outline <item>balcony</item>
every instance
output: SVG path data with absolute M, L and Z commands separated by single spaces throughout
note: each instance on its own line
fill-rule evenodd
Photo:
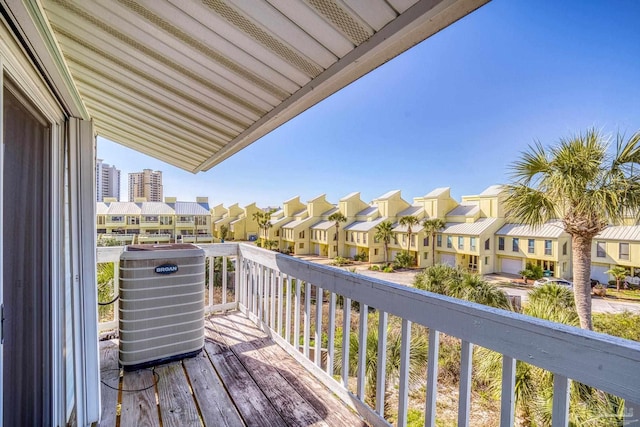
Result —
M 176 228 L 193 228 L 195 225 L 195 221 L 193 220 L 177 220 L 176 223 Z
M 626 426 L 639 417 L 640 407 L 632 402 L 639 399 L 640 369 L 640 344 L 617 338 L 433 294 L 312 263 L 245 244 L 201 245 L 209 257 L 223 257 L 222 271 L 209 275 L 210 281 L 205 297 L 208 329 L 206 352 L 194 359 L 157 367 L 155 371 L 162 380 L 157 383 L 159 407 L 156 411 L 156 398 L 138 399 L 132 407 L 124 401 L 128 394 L 122 393 L 120 425 L 125 425 L 128 406 L 141 413 L 171 417 L 179 410 L 190 414 L 198 407 L 200 417 L 205 421 L 207 411 L 239 411 L 241 418 L 259 416 L 250 411 L 243 415 L 243 406 L 248 400 L 257 406 L 266 401 L 284 421 L 270 425 L 310 425 L 319 417 L 329 425 L 354 425 L 361 422 L 354 418 L 339 422 L 328 417 L 344 413 L 342 405 L 348 406 L 371 425 L 388 426 L 388 411 L 398 415 L 393 422 L 400 426 L 407 425 L 409 401 L 422 392 L 425 425 L 434 426 L 438 412 L 435 403 L 440 392 L 437 377 L 440 339 L 445 334 L 460 340 L 459 399 L 457 403 L 457 424 L 469 426 L 472 389 L 474 347 L 483 347 L 501 354 L 501 395 L 499 412 L 500 426 L 514 426 L 517 360 L 522 361 L 553 373 L 552 426 L 568 425 L 570 383 L 575 380 L 626 400 L 624 410 Z M 417 389 L 409 385 L 410 337 L 420 327 L 427 327 L 429 344 L 424 383 Z M 368 376 L 366 347 L 361 345 L 357 355 L 350 354 L 349 333 L 337 339 L 339 329 L 354 331 L 358 342 L 368 342 L 370 323 L 376 326 L 378 340 L 374 376 Z M 393 319 L 400 325 L 399 374 L 394 379 L 386 373 L 388 327 Z M 152 374 L 126 373 L 122 385 L 131 388 L 153 383 Z M 98 248 L 98 262 L 117 262 L 121 248 Z M 103 365 L 113 364 L 113 344 L 103 343 Z M 392 403 L 384 392 L 376 392 L 372 399 L 366 399 L 366 392 L 373 384 L 375 391 L 394 390 L 398 397 Z M 115 414 L 116 401 L 104 394 L 102 412 Z M 315 408 L 315 414 L 305 418 L 298 412 L 308 404 Z M 226 386 L 227 396 L 216 397 L 220 388 L 215 371 Z M 235 273 L 227 273 L 227 258 L 235 259 Z M 113 328 L 117 323 L 117 316 L 99 328 Z M 222 274 L 220 285 L 214 286 L 214 274 Z M 358 360 L 355 369 L 348 369 L 350 360 Z M 193 389 L 193 397 L 188 391 L 186 374 Z M 226 383 L 225 378 L 236 378 L 236 382 Z M 143 410 L 142 404 L 152 406 L 150 411 Z M 233 392 L 238 382 L 245 385 Z M 329 389 L 335 398 L 326 397 Z M 139 375 L 148 375 L 145 383 Z M 232 364 L 237 371 L 227 371 Z
M 142 234 L 138 235 L 138 243 L 166 243 L 171 242 L 171 234 L 161 233 L 157 233 L 153 234 Z

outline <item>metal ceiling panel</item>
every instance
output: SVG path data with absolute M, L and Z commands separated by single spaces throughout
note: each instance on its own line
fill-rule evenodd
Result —
M 67 105 L 71 113 L 92 118 L 100 135 L 192 172 L 207 170 L 336 91 L 484 4 L 487 0 L 142 0 L 0 0 L 5 7 L 13 10 L 12 16 L 31 16 L 32 22 L 20 22 L 28 48 L 35 50 L 33 57 L 40 60 L 53 82 L 71 81 L 64 89 L 54 88 L 63 105 Z

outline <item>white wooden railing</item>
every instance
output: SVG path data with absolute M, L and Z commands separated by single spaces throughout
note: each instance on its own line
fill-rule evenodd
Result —
M 626 426 L 640 417 L 640 407 L 632 402 L 640 400 L 640 344 L 633 342 L 426 292 L 326 266 L 308 262 L 246 244 L 230 244 L 201 245 L 209 256 L 236 257 L 236 301 L 208 306 L 208 312 L 238 308 L 271 335 L 273 339 L 345 402 L 353 407 L 373 425 L 389 425 L 385 418 L 386 347 L 388 315 L 402 318 L 401 362 L 398 389 L 397 426 L 406 426 L 408 413 L 410 344 L 412 324 L 419 324 L 429 328 L 429 348 L 426 384 L 425 426 L 435 426 L 439 339 L 441 333 L 462 340 L 459 389 L 458 426 L 470 426 L 473 347 L 480 346 L 502 354 L 502 389 L 500 426 L 514 426 L 516 361 L 520 360 L 554 373 L 552 426 L 567 426 L 569 414 L 569 384 L 574 380 L 625 399 Z M 351 302 L 358 302 L 360 309 L 358 326 L 359 350 L 355 392 L 349 391 L 349 333 L 343 333 L 341 378 L 334 379 L 336 351 L 334 346 L 336 327 L 341 326 L 345 332 L 351 330 Z M 368 307 L 375 308 L 378 319 L 378 355 L 375 404 L 373 408 L 365 404 L 365 374 L 367 323 Z M 315 310 L 315 318 L 311 319 L 313 299 L 328 308 L 328 324 L 323 328 L 322 310 Z M 338 297 L 342 297 L 343 323 L 336 326 L 336 309 Z M 107 251 L 118 252 L 112 248 L 99 248 L 98 260 L 114 259 Z M 321 348 L 321 330 L 327 330 L 327 350 Z

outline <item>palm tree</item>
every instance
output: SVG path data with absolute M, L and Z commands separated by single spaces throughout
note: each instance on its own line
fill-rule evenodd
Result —
M 336 256 L 340 255 L 339 254 L 339 231 L 340 223 L 342 222 L 346 222 L 347 218 L 339 211 L 337 211 L 330 215 L 328 218 L 329 221 L 333 221 L 335 222 L 336 232 L 336 238 L 335 236 L 336 244 Z
M 435 265 L 435 244 L 436 234 L 441 231 L 446 227 L 446 223 L 443 219 L 435 218 L 431 219 L 425 218 L 422 224 L 426 233 L 428 233 L 430 236 L 432 248 L 432 265 Z
M 385 265 L 388 261 L 388 246 L 393 236 L 393 224 L 388 220 L 382 222 L 376 226 L 376 232 L 374 237 L 377 241 L 381 241 L 383 243 L 384 253 L 384 259 Z
M 640 211 L 640 178 L 636 164 L 640 163 L 640 131 L 626 141 L 618 134 L 615 153 L 608 153 L 609 143 L 593 128 L 570 139 L 561 139 L 557 145 L 547 150 L 539 142 L 532 146 L 512 165 L 513 183 L 507 186 L 509 194 L 506 200 L 507 215 L 513 220 L 534 226 L 539 226 L 552 219 L 561 219 L 565 231 L 572 237 L 572 259 L 574 270 L 574 295 L 581 328 L 592 329 L 590 279 L 591 247 L 593 238 L 610 223 L 621 223 L 624 213 Z
M 620 266 L 616 266 L 611 269 L 606 271 L 606 273 L 611 274 L 616 280 L 616 291 L 619 292 L 620 288 L 620 282 L 625 279 L 627 275 L 627 271 L 624 267 Z
M 262 247 L 265 247 L 266 239 L 267 241 L 269 236 L 268 234 L 269 230 L 272 226 L 271 221 L 270 223 L 271 216 L 275 210 L 271 210 L 265 211 L 260 210 L 253 213 L 252 218 L 257 224 L 262 234 Z
M 408 240 L 407 245 L 407 253 L 410 254 L 410 250 L 412 233 L 412 227 L 420 223 L 419 222 L 418 218 L 412 215 L 402 217 L 399 221 L 399 225 L 406 226 L 407 230 L 407 236 Z

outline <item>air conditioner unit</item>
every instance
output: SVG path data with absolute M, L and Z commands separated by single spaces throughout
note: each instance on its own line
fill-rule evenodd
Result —
M 204 250 L 189 244 L 167 244 L 165 245 L 128 245 L 120 258 L 119 297 L 119 363 L 126 370 L 133 370 L 198 354 L 204 346 L 204 303 L 205 259 Z

